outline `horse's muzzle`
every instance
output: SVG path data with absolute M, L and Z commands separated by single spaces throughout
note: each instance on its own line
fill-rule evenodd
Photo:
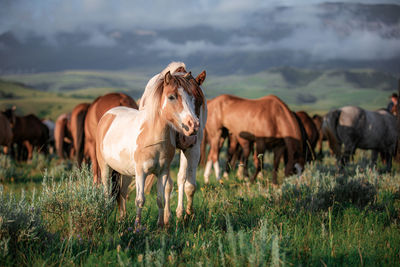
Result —
M 188 117 L 182 122 L 182 126 L 183 132 L 186 136 L 196 135 L 199 129 L 199 123 L 198 119 L 193 119 L 189 117 Z

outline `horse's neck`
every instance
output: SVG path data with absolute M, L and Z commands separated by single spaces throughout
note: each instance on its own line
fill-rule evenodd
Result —
M 171 126 L 169 125 L 167 121 L 160 117 L 155 119 L 153 122 L 146 120 L 144 127 L 145 135 L 145 142 L 142 144 L 145 146 L 151 146 L 156 145 L 163 144 L 167 146 L 176 146 L 175 139 L 175 135 L 173 134 L 173 130 Z

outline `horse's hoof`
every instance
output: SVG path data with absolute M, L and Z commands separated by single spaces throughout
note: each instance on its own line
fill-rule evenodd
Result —
M 224 185 L 224 181 L 221 179 L 218 180 L 218 181 L 220 185 Z
M 187 221 L 190 219 L 193 219 L 194 217 L 194 213 L 191 211 L 186 210 L 185 217 L 184 215 L 184 220 Z
M 183 215 L 183 210 L 179 209 L 180 210 L 176 210 L 176 215 L 178 219 L 181 219 Z

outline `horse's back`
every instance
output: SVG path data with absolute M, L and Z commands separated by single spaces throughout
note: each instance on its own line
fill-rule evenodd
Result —
M 221 125 L 238 136 L 242 133 L 252 131 L 251 136 L 270 137 L 282 138 L 285 137 L 291 137 L 301 140 L 301 133 L 296 119 L 294 115 L 284 102 L 274 95 L 270 95 L 256 99 L 248 99 L 230 95 L 221 95 L 212 100 L 207 103 L 209 116 L 208 120 L 213 120 L 212 117 L 217 117 Z
M 101 153 L 101 155 L 111 168 L 124 175 L 134 175 L 135 168 L 134 153 L 136 150 L 137 145 L 136 141 L 140 131 L 144 116 L 144 111 L 139 111 L 133 108 L 119 106 L 112 108 L 105 113 L 100 120 L 97 128 L 96 139 L 97 151 Z
M 354 106 L 348 106 L 340 109 L 341 111 L 338 128 L 337 127 L 338 134 L 344 143 L 345 141 L 354 143 L 358 148 L 365 149 L 377 149 L 382 150 L 391 149 L 395 144 L 397 139 L 396 120 L 394 116 L 386 111 L 370 111 Z
M 27 115 L 22 117 L 16 117 L 16 123 L 13 129 L 13 133 L 17 141 L 22 141 L 27 140 L 33 142 L 42 142 L 42 143 L 47 141 L 49 136 L 49 132 L 48 128 L 44 125 L 38 117 L 32 114 Z
M 90 106 L 87 112 L 85 120 L 85 138 L 90 140 L 94 140 L 97 125 L 100 119 L 103 115 L 106 112 L 110 109 L 117 106 L 125 106 L 135 108 L 137 109 L 138 107 L 135 101 L 129 96 L 123 93 L 111 93 L 100 97 L 95 100 Z

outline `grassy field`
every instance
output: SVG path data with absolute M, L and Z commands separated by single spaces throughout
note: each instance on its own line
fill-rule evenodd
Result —
M 172 194 L 173 218 L 169 229 L 158 229 L 156 223 L 158 213 L 155 188 L 147 195 L 143 216 L 144 231 L 137 232 L 133 229 L 135 214 L 133 191 L 128 203 L 128 216 L 119 222 L 115 203 L 104 198 L 101 187 L 93 187 L 91 174 L 86 168 L 78 171 L 70 161 L 61 162 L 56 158 L 36 155 L 31 163 L 15 163 L 4 156 L 0 156 L 2 187 L 0 191 L 0 266 L 17 265 L 48 266 L 67 265 L 101 266 L 106 265 L 135 266 L 274 266 L 288 265 L 327 266 L 400 266 L 400 182 L 399 165 L 395 164 L 393 173 L 380 173 L 381 164 L 376 170 L 369 167 L 369 153 L 357 152 L 355 160 L 342 173 L 338 172 L 334 158 L 327 155 L 322 161 L 309 164 L 301 177 L 295 176 L 284 178 L 280 172 L 280 188 L 271 187 L 271 155 L 267 155 L 264 166 L 264 178 L 259 178 L 255 184 L 240 180 L 232 173 L 222 186 L 211 177 L 211 184 L 205 185 L 202 178 L 203 168 L 198 169 L 198 186 L 194 201 L 195 215 L 178 222 L 175 217 L 177 194 L 175 189 Z M 176 158 L 172 170 L 172 176 L 175 182 L 178 162 Z
M 203 87 L 207 98 L 212 98 L 221 94 L 226 93 L 251 98 L 255 98 L 270 94 L 276 95 L 284 101 L 294 110 L 305 110 L 311 113 L 325 113 L 332 108 L 347 105 L 356 105 L 372 110 L 386 106 L 390 94 L 397 90 L 397 80 L 393 75 L 365 69 L 361 70 L 331 70 L 321 71 L 290 68 L 286 67 L 273 69 L 254 74 L 218 75 L 209 72 Z M 136 99 L 140 97 L 148 80 L 156 72 L 120 71 L 76 71 L 69 71 L 50 73 L 25 74 L 0 76 L 0 109 L 11 106 L 16 105 L 20 114 L 34 113 L 42 117 L 54 119 L 62 113 L 69 112 L 77 103 L 89 102 L 98 96 L 115 91 L 124 92 Z

